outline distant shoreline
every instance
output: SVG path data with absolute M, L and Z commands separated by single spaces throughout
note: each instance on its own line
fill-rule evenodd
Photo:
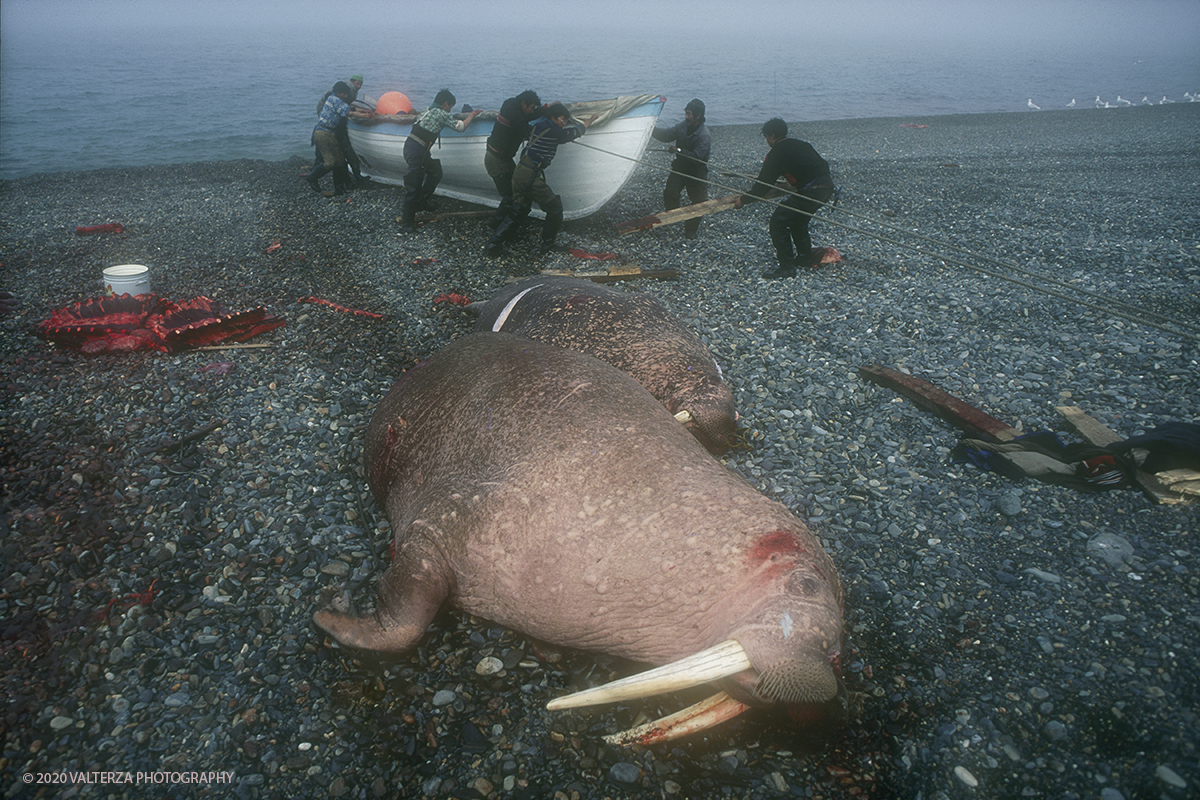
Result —
M 1039 111 L 1019 111 L 985 112 L 885 117 L 853 117 L 831 120 L 786 120 L 796 134 L 814 130 L 828 131 L 850 127 L 865 128 L 875 127 L 885 123 L 899 125 L 906 121 L 918 124 L 944 122 L 953 120 L 970 121 L 1035 119 L 1040 116 L 1055 118 L 1067 114 L 1078 116 L 1081 121 L 1098 119 L 1104 115 L 1120 115 L 1109 117 L 1117 120 L 1130 114 L 1165 112 L 1174 109 L 1200 108 L 1200 103 L 1177 102 L 1172 104 L 1103 109 L 1087 108 L 1065 109 L 1047 109 Z M 251 155 L 236 156 L 225 159 L 189 162 L 180 161 L 133 164 L 88 170 L 64 170 L 31 173 L 8 177 L 0 177 L 0 185 L 42 176 L 177 166 L 189 164 L 234 162 L 244 160 L 277 163 L 295 158 L 311 158 L 310 148 L 303 147 L 289 158 L 268 160 Z M 714 125 L 708 126 L 715 132 L 731 132 L 737 134 L 746 131 L 757 135 L 762 124 L 771 116 L 765 116 L 761 122 Z M 677 122 L 671 114 L 661 117 L 662 124 Z

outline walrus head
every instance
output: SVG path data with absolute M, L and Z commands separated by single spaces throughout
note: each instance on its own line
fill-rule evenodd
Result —
M 744 647 L 736 640 L 730 639 L 687 658 L 627 678 L 550 701 L 546 706 L 550 711 L 636 699 L 689 688 L 702 684 L 716 682 L 726 688 L 705 700 L 679 712 L 623 732 L 604 737 L 611 744 L 646 744 L 668 741 L 706 729 L 740 714 L 750 708 L 783 704 L 794 718 L 800 718 L 803 709 L 837 703 L 841 690 L 841 682 L 835 671 L 836 658 L 812 654 L 777 661 L 762 671 L 755 668 Z
M 775 567 L 788 566 L 783 570 L 767 568 L 774 575 L 759 574 L 754 582 L 761 591 L 758 602 L 735 603 L 728 607 L 745 609 L 736 620 L 719 619 L 728 639 L 686 658 L 618 681 L 551 701 L 547 709 L 555 710 L 641 698 L 714 682 L 722 691 L 700 703 L 668 717 L 605 738 L 611 743 L 626 744 L 668 741 L 715 725 L 753 707 L 767 708 L 781 704 L 797 720 L 813 709 L 825 710 L 841 702 L 842 688 L 838 672 L 842 640 L 840 589 L 835 575 L 828 575 L 810 562 L 771 559 Z
M 695 386 L 690 386 L 671 397 L 667 405 L 668 409 L 711 454 L 722 455 L 736 442 L 736 425 L 738 418 L 732 392 L 725 382 L 706 380 Z

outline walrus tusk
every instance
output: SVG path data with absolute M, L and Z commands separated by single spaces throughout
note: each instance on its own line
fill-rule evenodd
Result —
M 624 746 L 635 744 L 647 745 L 670 741 L 706 729 L 733 718 L 750 708 L 722 691 L 694 705 L 658 720 L 647 723 L 616 734 L 603 737 L 606 743 Z
M 689 411 L 685 409 L 678 412 L 673 416 L 680 422 L 683 423 L 687 423 L 693 421 L 693 418 Z
M 693 655 L 660 667 L 604 685 L 552 700 L 547 705 L 547 710 L 558 710 L 640 698 L 688 688 L 732 675 L 750 668 L 750 661 L 741 645 L 736 640 L 728 640 Z

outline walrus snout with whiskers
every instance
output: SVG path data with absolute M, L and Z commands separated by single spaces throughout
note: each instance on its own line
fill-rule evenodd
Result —
M 667 404 L 668 409 L 711 454 L 722 454 L 736 443 L 736 425 L 738 418 L 731 389 L 725 383 L 703 380 L 694 385 L 676 392 Z

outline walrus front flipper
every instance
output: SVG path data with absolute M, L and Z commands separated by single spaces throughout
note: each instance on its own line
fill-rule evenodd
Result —
M 316 625 L 331 635 L 343 646 L 388 653 L 398 653 L 408 649 L 417 643 L 449 594 L 449 585 L 444 573 L 431 560 L 417 556 L 406 558 L 398 554 L 396 560 L 380 579 L 375 613 L 367 616 L 356 616 L 332 610 L 318 611 L 313 618 Z

